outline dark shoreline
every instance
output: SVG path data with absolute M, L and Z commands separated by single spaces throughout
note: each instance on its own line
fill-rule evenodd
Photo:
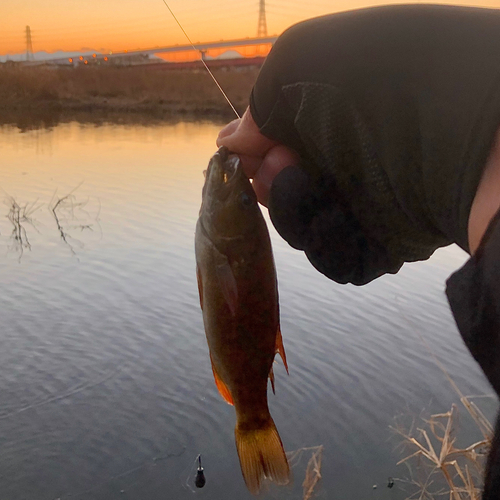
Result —
M 107 124 L 152 125 L 164 123 L 177 123 L 183 121 L 209 121 L 223 125 L 236 117 L 228 105 L 228 110 L 215 107 L 188 109 L 182 107 L 145 105 L 97 106 L 91 103 L 76 103 L 70 106 L 61 105 L 57 103 L 40 103 L 35 106 L 24 106 L 0 107 L 0 126 L 13 126 L 18 128 L 22 131 L 34 130 L 44 128 L 50 128 L 62 123 L 76 122 L 84 124 L 101 125 Z
M 69 69 L 35 67 L 27 68 L 0 69 L 0 125 L 13 125 L 23 130 L 27 129 L 53 126 L 61 122 L 80 121 L 87 123 L 145 123 L 187 120 L 208 120 L 224 123 L 235 118 L 233 111 L 207 73 L 198 70 L 182 71 L 154 71 L 139 67 L 125 68 L 81 68 Z M 246 108 L 251 90 L 258 73 L 257 68 L 241 70 L 217 71 L 216 76 L 240 115 Z

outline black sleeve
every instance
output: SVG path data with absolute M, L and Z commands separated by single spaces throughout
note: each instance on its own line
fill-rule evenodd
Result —
M 478 249 L 462 268 L 455 272 L 447 281 L 446 293 L 456 322 L 463 339 L 472 354 L 481 367 L 495 391 L 500 396 L 500 210 L 490 223 Z M 486 469 L 485 485 L 482 500 L 498 500 L 500 492 L 500 415 L 498 418 Z
M 296 150 L 302 159 L 299 168 L 283 170 L 275 179 L 270 192 L 270 215 L 278 231 L 295 247 L 303 250 L 316 268 L 337 282 L 363 284 L 387 272 L 396 272 L 404 262 L 427 259 L 436 248 L 455 242 L 468 252 L 467 225 L 470 207 L 500 119 L 500 12 L 495 10 L 431 5 L 412 5 L 371 8 L 312 19 L 289 29 L 277 40 L 261 71 L 251 96 L 250 110 L 262 133 Z
M 480 365 L 496 392 L 500 395 L 500 212 L 498 212 L 490 223 L 478 249 L 462 268 L 457 271 L 448 278 L 446 293 L 453 314 L 459 330 L 465 343 L 476 360 Z

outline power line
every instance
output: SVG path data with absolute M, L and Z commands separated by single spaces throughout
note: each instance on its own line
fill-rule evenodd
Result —
M 332 9 L 332 1 L 323 2 L 313 1 L 308 0 L 306 3 L 301 0 L 272 0 L 268 4 L 268 6 L 274 6 L 279 5 L 288 8 L 292 7 L 294 9 L 298 7 L 315 8 L 324 9 L 329 12 L 332 12 L 336 9 Z
M 95 22 L 89 23 L 87 22 L 81 23 L 74 19 L 69 29 L 65 24 L 55 28 L 41 27 L 37 29 L 37 33 L 63 33 L 74 32 L 75 30 L 96 31 L 102 30 L 107 33 L 109 28 L 114 29 L 125 29 L 141 27 L 147 31 L 151 25 L 163 23 L 161 24 L 165 30 L 165 18 L 157 15 L 151 16 L 138 17 L 133 20 L 122 20 L 118 22 L 97 18 Z M 188 23 L 192 20 L 196 21 L 205 19 L 208 16 L 215 14 L 221 15 L 225 12 L 234 12 L 234 5 L 243 6 L 249 2 L 245 0 L 245 2 L 231 2 L 231 10 L 227 9 L 227 1 L 216 4 L 209 2 L 197 8 L 194 16 L 192 8 L 184 9 L 176 9 L 177 15 L 186 13 L 190 15 L 183 19 L 183 24 Z M 247 14 L 242 11 L 237 17 L 244 18 Z M 222 8 L 217 8 L 218 4 Z
M 93 33 L 92 36 L 92 41 L 80 34 L 74 32 L 68 35 L 60 34 L 50 34 L 42 35 L 37 30 L 36 34 L 32 36 L 38 47 L 39 46 L 59 44 L 67 46 L 68 44 L 91 45 L 97 48 L 101 43 Z M 152 42 L 145 48 L 152 48 L 155 46 L 165 46 L 165 43 L 159 44 L 158 42 L 164 34 L 165 30 L 165 26 L 155 26 L 145 29 L 137 28 L 130 30 L 110 29 L 105 31 L 107 40 L 111 35 L 117 38 L 122 35 L 136 35 L 143 33 L 148 36 L 149 39 L 156 38 L 156 42 Z M 213 22 L 218 20 L 223 21 L 230 19 L 241 19 L 241 15 L 229 16 L 219 13 L 212 13 L 210 17 Z M 207 19 L 185 24 L 188 30 L 193 33 L 197 27 L 206 25 L 206 20 Z M 243 38 L 246 34 L 234 33 L 234 38 Z M 6 38 L 0 36 L 0 43 L 7 43 Z M 11 41 L 21 41 L 20 37 L 17 37 Z M 115 43 L 110 44 L 115 47 L 123 43 Z M 200 39 L 195 41 L 200 44 Z M 109 41 L 105 44 L 110 45 Z

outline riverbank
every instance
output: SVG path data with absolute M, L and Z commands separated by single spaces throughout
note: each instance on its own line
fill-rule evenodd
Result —
M 54 68 L 41 66 L 37 67 L 12 68 L 0 67 L 0 124 L 13 123 L 21 117 L 40 117 L 46 115 L 88 113 L 107 114 L 112 113 L 145 115 L 157 118 L 192 117 L 217 117 L 228 119 L 234 117 L 233 112 L 206 70 L 167 71 L 138 67 L 98 67 Z M 258 73 L 256 68 L 217 70 L 213 73 L 240 114 L 248 104 L 248 98 Z

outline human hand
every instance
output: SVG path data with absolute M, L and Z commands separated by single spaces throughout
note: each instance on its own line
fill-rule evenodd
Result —
M 253 188 L 260 203 L 267 207 L 271 184 L 276 175 L 287 166 L 299 164 L 299 158 L 298 154 L 285 146 L 262 135 L 250 112 L 248 107 L 241 119 L 234 120 L 224 127 L 220 132 L 216 142 L 218 147 L 225 146 L 233 153 L 237 154 L 240 158 L 245 173 L 253 182 Z

